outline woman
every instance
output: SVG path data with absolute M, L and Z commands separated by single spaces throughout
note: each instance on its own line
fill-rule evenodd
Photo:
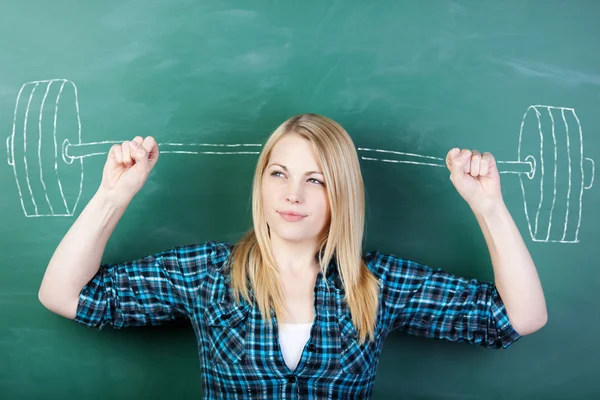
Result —
M 339 124 L 323 116 L 306 114 L 292 117 L 276 129 L 263 148 L 256 167 L 253 190 L 253 228 L 235 246 L 211 241 L 198 245 L 182 246 L 129 263 L 99 266 L 107 240 L 130 201 L 141 188 L 158 159 L 159 148 L 152 137 L 134 139 L 112 147 L 105 166 L 101 186 L 62 241 L 49 263 L 39 293 L 40 300 L 49 310 L 92 327 L 154 325 L 179 317 L 189 318 L 196 332 L 203 371 L 202 385 L 207 398 L 291 398 L 369 398 L 383 340 L 394 328 L 425 337 L 473 343 L 492 348 L 509 347 L 514 341 L 541 328 L 547 320 L 544 297 L 535 266 L 502 199 L 498 172 L 492 154 L 453 148 L 446 157 L 452 183 L 472 209 L 481 226 L 491 254 L 496 284 L 466 279 L 376 251 L 363 254 L 364 196 L 363 182 L 356 150 L 350 136 Z

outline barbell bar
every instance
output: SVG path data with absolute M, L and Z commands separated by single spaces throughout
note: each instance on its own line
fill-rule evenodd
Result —
M 53 79 L 25 83 L 20 89 L 15 106 L 12 134 L 6 139 L 8 163 L 13 169 L 23 211 L 26 217 L 59 216 L 73 216 L 81 196 L 83 184 L 83 160 L 88 157 L 107 154 L 111 146 L 122 141 L 82 142 L 77 87 L 73 82 L 65 79 Z M 583 156 L 582 129 L 573 108 L 534 105 L 529 107 L 522 118 L 516 161 L 497 161 L 499 172 L 503 174 L 515 174 L 519 176 L 530 235 L 533 241 L 571 243 L 577 243 L 581 217 L 583 191 L 593 186 L 595 165 L 593 160 Z M 160 154 L 256 155 L 260 153 L 261 144 L 241 144 L 159 143 Z M 433 167 L 445 167 L 445 158 L 381 149 L 357 148 L 362 160 L 389 163 L 419 165 Z M 44 155 L 42 150 L 53 149 L 53 156 Z M 563 205 L 567 208 L 563 217 L 558 209 Z M 555 124 L 555 118 L 563 120 L 563 125 Z M 564 138 L 556 134 L 564 127 Z M 561 163 L 559 155 L 568 159 L 567 163 Z M 551 135 L 543 133 L 543 129 L 551 129 Z M 58 107 L 65 102 L 70 105 L 66 107 Z M 550 190 L 553 196 L 544 196 Z M 547 170 L 553 173 L 549 179 Z

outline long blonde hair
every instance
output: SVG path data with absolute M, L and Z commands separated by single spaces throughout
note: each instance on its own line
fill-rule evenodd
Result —
M 254 290 L 254 298 L 264 319 L 272 325 L 270 310 L 273 309 L 278 319 L 285 314 L 285 310 L 279 272 L 271 249 L 269 232 L 262 205 L 261 187 L 263 174 L 274 146 L 285 135 L 296 134 L 309 141 L 324 175 L 331 214 L 329 226 L 319 241 L 319 264 L 324 277 L 329 264 L 334 256 L 345 294 L 345 300 L 362 344 L 368 336 L 373 340 L 376 323 L 379 288 L 378 281 L 362 260 L 362 244 L 364 228 L 364 185 L 355 145 L 345 129 L 331 119 L 315 114 L 301 114 L 293 117 L 284 122 L 271 134 L 263 148 L 258 160 L 253 181 L 252 200 L 253 226 L 233 248 L 231 255 L 231 285 L 235 301 L 240 302 L 240 294 L 250 303 L 249 284 Z

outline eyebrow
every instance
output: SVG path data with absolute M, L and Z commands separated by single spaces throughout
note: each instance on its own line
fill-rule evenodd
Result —
M 277 166 L 281 167 L 284 171 L 289 172 L 287 167 L 281 164 L 275 163 L 273 163 L 269 165 L 269 167 L 273 166 Z M 304 174 L 305 175 L 310 175 L 314 173 L 317 174 L 324 175 L 322 172 L 318 171 L 314 170 L 316 171 L 309 171 Z

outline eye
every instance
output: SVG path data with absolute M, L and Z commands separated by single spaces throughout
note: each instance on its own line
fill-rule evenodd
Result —
M 309 178 L 308 180 L 314 183 L 325 186 L 323 182 L 315 178 Z M 270 176 L 286 176 L 280 171 L 274 171 L 270 173 Z

